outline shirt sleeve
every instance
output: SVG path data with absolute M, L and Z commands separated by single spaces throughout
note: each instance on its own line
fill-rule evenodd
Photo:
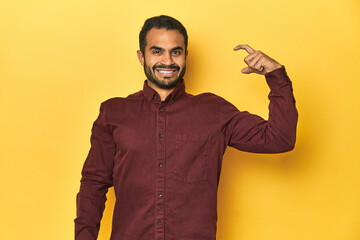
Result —
M 110 127 L 106 123 L 107 109 L 105 104 L 103 103 L 100 108 L 100 113 L 93 125 L 91 137 L 91 147 L 83 167 L 80 190 L 77 196 L 77 217 L 75 220 L 75 240 L 93 240 L 97 239 L 100 226 L 100 223 L 105 206 L 107 189 L 113 185 L 112 173 L 113 171 L 113 164 L 115 153 L 115 144 L 112 136 Z
M 294 148 L 296 137 L 296 130 L 298 115 L 295 104 L 295 100 L 293 94 L 292 84 L 286 72 L 284 67 L 271 72 L 265 75 L 266 81 L 270 88 L 269 98 L 270 102 L 269 107 L 269 116 L 267 121 L 260 117 L 249 113 L 245 111 L 240 111 L 234 106 L 225 100 L 220 103 L 220 118 L 222 130 L 225 136 L 226 144 L 240 150 L 249 152 L 260 153 L 279 153 L 289 151 Z

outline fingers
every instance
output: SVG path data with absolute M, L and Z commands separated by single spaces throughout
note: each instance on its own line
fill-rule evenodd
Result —
M 262 74 L 262 72 L 264 69 L 262 66 L 261 69 L 263 70 L 259 71 L 258 70 L 248 67 L 244 68 L 240 71 L 244 74 L 248 74 L 253 73 Z
M 265 69 L 264 68 L 262 65 L 261 56 L 258 62 L 257 60 L 257 62 L 254 66 L 253 68 L 260 72 L 261 72 Z
M 236 51 L 242 49 L 246 50 L 250 55 L 247 56 L 244 60 L 248 66 L 248 67 L 242 69 L 242 72 L 246 74 L 252 73 L 254 72 L 258 73 L 262 71 L 264 69 L 260 62 L 259 64 L 258 62 L 261 57 L 261 53 L 260 51 L 256 51 L 248 45 L 244 44 L 240 44 L 242 45 L 238 45 L 233 49 Z
M 249 54 L 251 54 L 255 52 L 256 51 L 249 46 L 249 45 L 244 44 L 242 45 L 238 45 L 232 50 L 236 51 L 242 49 L 246 50 Z
M 259 51 L 254 52 L 253 54 L 249 55 L 244 59 L 245 63 L 251 67 L 255 66 L 255 65 L 259 60 L 261 57 L 261 52 Z
M 260 53 L 249 63 L 249 65 L 250 67 L 260 72 L 264 69 L 263 66 L 263 56 L 260 51 Z
M 245 62 L 251 70 L 254 70 L 251 72 L 260 73 L 264 70 L 263 59 L 263 54 L 261 51 L 257 51 L 252 54 L 248 56 L 244 59 Z
M 246 74 L 253 73 L 261 74 L 263 75 L 268 73 L 274 70 L 282 67 L 282 65 L 262 52 L 258 50 L 259 51 L 256 51 L 248 45 L 244 44 L 240 45 L 238 45 L 234 48 L 234 52 L 235 51 L 242 49 L 246 50 L 249 54 L 244 60 L 245 62 L 248 66 L 242 69 L 241 71 Z
M 243 68 L 241 71 L 242 73 L 247 74 L 253 73 L 253 70 L 249 67 L 245 67 L 247 68 Z

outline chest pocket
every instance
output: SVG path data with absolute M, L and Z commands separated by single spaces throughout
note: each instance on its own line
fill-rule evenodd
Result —
M 175 179 L 182 182 L 187 183 L 195 183 L 208 180 L 208 171 L 207 167 L 208 161 L 208 150 L 209 140 L 207 135 L 182 135 L 176 135 L 176 145 L 175 170 Z

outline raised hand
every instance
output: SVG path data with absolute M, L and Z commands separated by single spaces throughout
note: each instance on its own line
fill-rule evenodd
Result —
M 264 75 L 270 72 L 280 68 L 282 67 L 282 65 L 262 52 L 258 50 L 259 51 L 256 51 L 248 45 L 238 45 L 233 49 L 236 51 L 242 49 L 246 50 L 250 55 L 247 56 L 244 60 L 244 61 L 249 66 L 244 68 L 240 71 L 245 74 L 255 73 Z

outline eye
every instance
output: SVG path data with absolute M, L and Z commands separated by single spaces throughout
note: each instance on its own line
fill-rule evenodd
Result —
M 159 50 L 153 50 L 152 53 L 156 55 L 160 55 L 161 53 L 161 51 Z
M 180 55 L 181 53 L 181 51 L 177 50 L 176 50 L 171 53 L 174 55 Z

